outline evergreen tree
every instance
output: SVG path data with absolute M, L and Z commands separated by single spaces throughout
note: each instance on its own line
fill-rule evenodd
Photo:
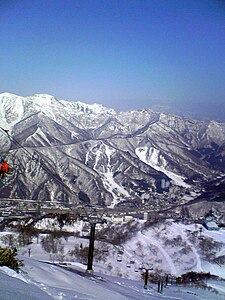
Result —
M 16 248 L 13 250 L 12 250 L 9 248 L 4 248 L 0 246 L 0 266 L 6 266 L 18 272 L 20 268 L 23 264 L 22 260 L 20 260 L 16 258 L 17 252 Z

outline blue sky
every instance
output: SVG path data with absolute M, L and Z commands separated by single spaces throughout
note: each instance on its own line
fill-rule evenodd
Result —
M 225 121 L 224 48 L 224 21 L 225 5 L 223 0 L 117 0 L 31 0 L 0 0 L 0 92 L 9 92 L 26 96 L 36 93 L 46 93 L 51 94 L 60 99 L 85 101 L 87 104 L 96 102 L 115 109 L 128 110 L 136 108 L 163 107 L 178 113 L 191 114 L 200 118 L 211 118 Z

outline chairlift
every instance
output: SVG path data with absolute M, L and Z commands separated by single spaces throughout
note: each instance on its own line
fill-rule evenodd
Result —
M 117 257 L 117 262 L 122 262 L 122 256 L 118 254 Z
M 133 264 L 135 263 L 135 258 L 133 257 L 130 258 L 130 263 Z
M 14 168 L 10 166 L 6 160 L 2 159 L 1 158 L 0 167 L 0 178 L 1 180 L 5 179 L 8 175 L 12 175 L 14 172 Z
M 124 250 L 123 247 L 120 247 L 118 250 L 118 254 L 122 254 L 120 255 L 124 254 Z
M 126 265 L 127 268 L 131 268 L 131 265 L 129 261 L 128 261 Z

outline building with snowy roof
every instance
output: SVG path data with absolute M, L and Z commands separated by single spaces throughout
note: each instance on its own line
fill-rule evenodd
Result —
M 216 224 L 217 223 L 211 220 L 205 220 L 204 223 L 204 227 L 208 230 L 214 230 L 218 231 L 219 229 L 218 225 Z

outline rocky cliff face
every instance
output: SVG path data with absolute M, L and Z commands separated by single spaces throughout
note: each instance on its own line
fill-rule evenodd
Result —
M 123 201 L 131 201 L 137 203 L 157 196 L 176 197 L 181 194 L 188 194 L 192 191 L 204 187 L 205 183 L 214 179 L 220 180 L 224 176 L 225 160 L 225 124 L 212 121 L 199 121 L 172 115 L 167 115 L 149 110 L 142 110 L 126 112 L 117 112 L 96 104 L 90 105 L 78 102 L 59 100 L 49 95 L 36 95 L 29 97 L 22 97 L 3 92 L 0 96 L 0 128 L 1 156 L 6 157 L 11 164 L 15 166 L 15 173 L 7 178 L 5 184 L 0 186 L 0 197 L 15 197 L 31 199 L 45 199 L 71 203 L 81 201 L 88 203 L 111 206 L 116 205 Z

